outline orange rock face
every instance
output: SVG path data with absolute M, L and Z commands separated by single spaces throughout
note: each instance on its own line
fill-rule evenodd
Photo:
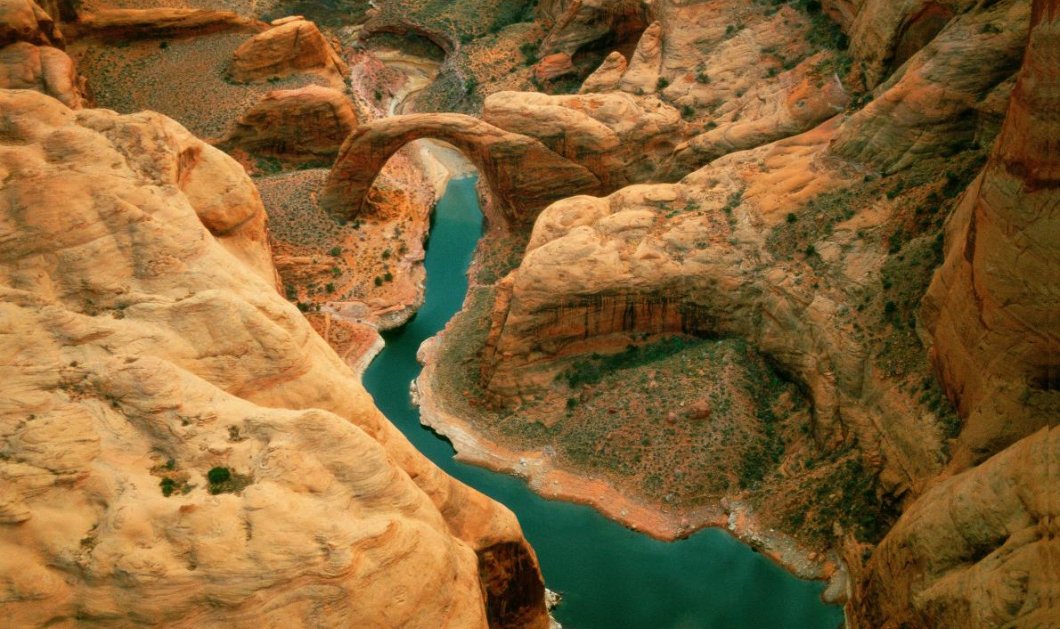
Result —
M 25 42 L 19 42 L 0 49 L 0 89 L 32 89 L 49 95 L 59 100 L 69 107 L 76 109 L 81 107 L 84 102 L 86 89 L 84 79 L 78 75 L 74 63 L 64 51 L 50 46 L 38 46 Z
M 337 216 L 352 216 L 361 211 L 373 182 L 386 161 L 400 148 L 414 139 L 433 138 L 452 143 L 474 162 L 503 206 L 502 213 L 490 217 L 494 224 L 525 223 L 533 220 L 537 211 L 552 201 L 568 195 L 599 190 L 600 182 L 589 170 L 555 153 L 533 138 L 504 130 L 482 121 L 462 114 L 411 114 L 382 119 L 361 125 L 343 145 L 320 201 Z
M 650 21 L 650 3 L 643 0 L 549 0 L 538 3 L 537 14 L 550 30 L 542 44 L 542 49 L 549 53 L 560 52 L 572 55 L 584 47 L 591 45 L 606 37 L 621 42 L 636 38 L 647 26 Z
M 332 160 L 337 154 L 340 146 L 357 125 L 357 119 L 350 101 L 339 91 L 314 85 L 292 90 L 281 90 L 270 92 L 256 105 L 243 115 L 223 143 L 227 146 L 238 147 L 253 153 L 274 155 L 293 160 Z
M 1056 324 L 1060 317 L 1060 307 L 1055 298 L 1055 279 L 1060 272 L 1056 243 L 1060 242 L 1060 125 L 1060 11 L 1054 2 L 1035 2 L 1033 22 L 1023 64 L 996 147 L 983 173 L 969 189 L 948 224 L 946 261 L 937 274 L 924 302 L 924 320 L 934 343 L 932 351 L 940 375 L 967 422 L 953 464 L 956 470 L 971 465 L 1045 426 L 1060 423 L 1060 340 Z
M 61 47 L 63 42 L 62 34 L 56 25 L 54 18 L 32 0 L 1 0 L 0 5 L 0 47 L 19 41 L 23 41 L 38 45 L 53 45 Z
M 76 23 L 65 27 L 81 35 L 111 38 L 168 37 L 194 36 L 227 31 L 239 31 L 258 32 L 267 27 L 263 23 L 242 17 L 232 12 L 189 8 L 158 7 L 143 9 L 103 9 L 82 14 Z
M 275 22 L 273 27 L 253 37 L 235 51 L 231 73 L 232 78 L 239 82 L 252 82 L 302 71 L 317 71 L 341 85 L 341 79 L 348 71 L 346 65 L 314 23 L 298 18 L 286 18 Z
M 563 53 L 554 53 L 543 58 L 534 68 L 534 76 L 540 81 L 549 80 L 562 76 L 574 70 L 570 55 Z
M 160 115 L 71 109 L 38 92 L 0 92 L 0 181 L 0 228 L 5 244 L 0 259 L 0 423 L 5 445 L 0 465 L 0 562 L 0 616 L 17 627 L 69 621 L 109 623 L 119 619 L 169 626 L 314 624 L 365 627 L 546 627 L 547 619 L 536 561 L 511 512 L 446 476 L 418 453 L 376 409 L 350 369 L 275 290 L 260 199 L 240 166 Z M 229 469 L 230 479 L 219 484 L 206 473 L 217 466 Z
M 907 511 L 876 550 L 868 566 L 869 575 L 857 595 L 853 613 L 854 627 L 889 629 L 909 626 L 979 628 L 1001 627 L 1037 628 L 1058 626 L 1060 614 L 1053 592 L 1060 574 L 1056 559 L 1060 551 L 1056 528 L 1060 513 L 1055 494 L 1060 478 L 1056 463 L 1060 458 L 1060 428 L 1053 426 L 1027 436 L 982 464 L 942 482 L 916 501 Z

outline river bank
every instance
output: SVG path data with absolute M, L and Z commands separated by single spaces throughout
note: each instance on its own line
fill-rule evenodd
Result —
M 836 557 L 804 548 L 784 533 L 759 526 L 753 510 L 737 500 L 723 501 L 714 508 L 702 508 L 683 513 L 668 510 L 662 505 L 647 504 L 630 497 L 603 480 L 586 477 L 562 468 L 548 452 L 511 449 L 476 432 L 468 422 L 448 411 L 435 393 L 432 385 L 438 369 L 437 350 L 445 335 L 444 330 L 422 344 L 416 359 L 424 366 L 412 389 L 412 399 L 419 407 L 422 424 L 448 439 L 454 448 L 456 460 L 523 479 L 533 491 L 550 500 L 561 500 L 590 506 L 612 520 L 655 539 L 668 542 L 684 538 L 704 528 L 718 528 L 728 532 L 743 543 L 760 552 L 798 578 L 828 581 L 828 586 L 823 596 L 828 603 L 841 602 L 847 591 L 846 572 Z
M 787 629 L 794 627 L 833 629 L 842 619 L 842 610 L 821 603 L 822 583 L 797 579 L 763 554 L 755 552 L 728 533 L 711 527 L 667 543 L 629 528 L 580 503 L 545 499 L 514 474 L 499 473 L 455 459 L 452 444 L 422 426 L 420 412 L 410 399 L 410 386 L 422 371 L 416 357 L 425 341 L 437 335 L 461 308 L 467 294 L 467 268 L 483 228 L 474 178 L 453 180 L 434 213 L 427 250 L 426 301 L 416 316 L 400 329 L 385 333 L 386 347 L 365 372 L 363 382 L 381 410 L 417 448 L 450 475 L 509 507 L 515 514 L 537 555 L 548 587 L 563 594 L 563 602 L 554 614 L 566 627 L 609 629 L 655 627 L 724 627 L 728 629 Z

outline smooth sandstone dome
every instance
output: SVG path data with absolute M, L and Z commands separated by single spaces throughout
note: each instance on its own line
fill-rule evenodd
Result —
M 548 624 L 536 561 L 511 512 L 448 477 L 426 460 L 383 418 L 350 370 L 275 290 L 260 199 L 239 165 L 162 116 L 150 113 L 123 116 L 107 111 L 75 111 L 35 91 L 0 91 L 0 181 L 0 375 L 0 496 L 1 616 L 17 627 L 76 622 L 239 627 L 294 625 L 371 627 L 542 627 Z M 206 471 L 225 466 L 235 475 L 230 485 L 211 487 Z

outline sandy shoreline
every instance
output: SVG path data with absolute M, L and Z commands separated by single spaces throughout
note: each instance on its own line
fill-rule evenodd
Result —
M 650 505 L 629 498 L 604 480 L 585 478 L 559 467 L 554 458 L 540 451 L 515 451 L 477 434 L 467 422 L 447 411 L 432 390 L 439 344 L 446 330 L 422 344 L 417 357 L 424 369 L 412 386 L 413 403 L 420 407 L 421 423 L 450 440 L 456 452 L 455 458 L 460 461 L 524 479 L 534 492 L 546 498 L 591 506 L 609 519 L 661 541 L 672 541 L 686 537 L 703 528 L 721 528 L 799 578 L 829 581 L 822 598 L 828 602 L 842 601 L 847 592 L 846 572 L 836 556 L 830 554 L 823 556 L 802 547 L 792 538 L 778 531 L 760 528 L 750 508 L 734 500 L 713 509 L 705 508 L 683 513 L 670 512 L 664 505 Z

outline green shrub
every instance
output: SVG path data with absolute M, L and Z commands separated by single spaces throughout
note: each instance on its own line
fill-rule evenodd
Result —
M 173 479 L 169 478 L 163 478 L 160 482 L 161 491 L 166 498 L 172 495 L 176 488 L 176 483 Z
M 207 474 L 207 479 L 211 485 L 217 485 L 230 480 L 232 475 L 230 470 L 226 467 L 214 467 L 209 470 Z

